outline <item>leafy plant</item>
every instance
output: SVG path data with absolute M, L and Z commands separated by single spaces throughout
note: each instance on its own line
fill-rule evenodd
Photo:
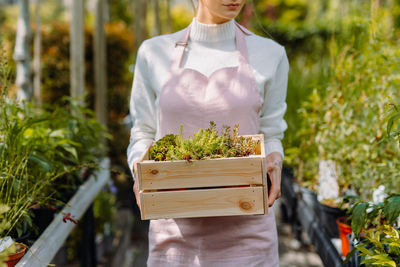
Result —
M 397 106 L 393 104 L 392 107 L 392 111 L 389 118 L 387 126 L 387 133 L 390 139 L 391 138 L 392 138 L 398 141 L 400 146 L 400 106 Z
M 397 229 L 389 225 L 384 225 L 376 229 L 372 230 L 367 230 L 363 240 L 354 249 L 360 251 L 361 259 L 361 263 L 367 267 L 372 266 L 382 266 L 395 267 L 400 264 L 400 230 Z
M 113 223 L 115 218 L 115 215 L 117 211 L 116 193 L 117 189 L 111 180 L 108 185 L 103 188 L 99 193 L 94 200 L 93 205 L 93 210 L 96 223 L 96 233 L 103 236 L 110 235 L 115 231 Z
M 369 266 L 392 266 L 394 267 L 400 264 L 400 230 L 393 225 L 396 225 L 400 214 L 400 195 L 393 195 L 388 197 L 381 203 L 377 204 L 373 204 L 359 201 L 350 209 L 352 229 L 358 242 L 354 249 L 346 256 L 347 260 L 358 250 L 360 253 L 362 260 L 362 264 Z
M 349 211 L 349 214 L 351 214 L 351 225 L 354 233 L 358 238 L 362 229 L 374 228 L 383 224 L 392 225 L 396 223 L 398 218 L 400 214 L 400 195 L 393 195 L 385 198 L 384 202 L 376 204 L 360 201 L 356 202 Z
M 238 136 L 239 125 L 235 126 L 232 131 L 229 126 L 224 126 L 222 134 L 218 135 L 215 123 L 211 121 L 209 129 L 201 129 L 190 138 L 185 138 L 183 134 L 183 129 L 181 125 L 181 133 L 178 135 L 169 134 L 158 140 L 154 146 L 150 150 L 150 158 L 157 161 L 180 160 L 196 160 L 216 158 L 237 157 L 247 156 L 255 153 L 256 149 L 259 144 L 260 140 L 254 140 L 250 137 Z
M 400 192 L 398 180 L 400 179 L 400 149 L 387 142 L 379 142 L 383 139 L 385 130 L 383 126 L 387 120 L 386 103 L 391 99 L 398 99 L 399 95 L 400 80 L 398 64 L 400 57 L 398 46 L 391 27 L 382 15 L 387 9 L 371 7 L 371 16 L 355 16 L 351 22 L 347 20 L 343 21 L 343 28 L 346 24 L 359 25 L 353 29 L 358 31 L 344 39 L 339 36 L 334 39 L 330 46 L 331 59 L 330 78 L 327 88 L 319 88 L 312 93 L 300 110 L 302 123 L 298 134 L 300 142 L 299 149 L 294 151 L 297 165 L 297 177 L 301 183 L 305 183 L 313 190 L 318 183 L 318 163 L 320 159 L 333 161 L 338 167 L 338 180 L 340 197 L 344 196 L 348 190 L 352 190 L 364 200 L 370 199 L 373 190 L 383 184 L 390 193 Z
M 54 204 L 63 204 L 69 199 L 61 198 L 62 192 L 67 186 L 75 190 L 82 181 L 82 169 L 97 168 L 99 163 L 99 158 L 104 156 L 106 152 L 104 140 L 107 136 L 103 127 L 94 118 L 93 112 L 79 105 L 77 101 L 65 99 L 62 106 L 38 106 L 31 103 L 18 103 L 13 99 L 7 96 L 7 90 L 9 83 L 9 69 L 2 54 L 0 60 L 0 78 L 1 84 L 0 107 L 0 207 L 8 207 L 1 215 L 1 222 L 0 237 L 11 234 L 15 237 L 21 235 L 26 226 L 32 227 L 32 207 L 41 206 L 48 206 Z

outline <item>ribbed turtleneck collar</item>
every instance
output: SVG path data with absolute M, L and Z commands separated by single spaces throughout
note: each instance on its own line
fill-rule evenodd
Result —
M 198 22 L 196 18 L 194 18 L 191 26 L 190 35 L 190 39 L 194 41 L 216 42 L 230 39 L 234 39 L 235 35 L 235 23 L 233 19 L 225 23 L 219 24 L 205 24 Z

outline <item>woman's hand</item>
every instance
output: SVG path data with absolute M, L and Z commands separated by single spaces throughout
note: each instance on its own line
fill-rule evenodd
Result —
M 134 195 L 135 193 L 136 202 L 139 208 L 139 210 L 141 209 L 140 202 L 139 187 L 138 182 L 136 179 L 134 183 L 133 189 Z M 136 163 L 133 165 L 135 178 L 137 178 L 138 177 L 137 172 L 137 165 Z
M 269 207 L 273 206 L 275 200 L 279 199 L 281 195 L 281 179 L 282 165 L 283 159 L 280 153 L 278 152 L 271 152 L 266 158 L 266 170 L 271 183 L 271 186 L 269 190 L 268 199 L 268 203 Z

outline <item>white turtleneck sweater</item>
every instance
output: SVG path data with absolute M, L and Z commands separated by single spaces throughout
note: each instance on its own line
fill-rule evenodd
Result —
M 174 50 L 175 44 L 182 36 L 182 31 L 174 33 L 155 37 L 143 42 L 138 51 L 135 69 L 130 105 L 130 114 L 134 123 L 131 131 L 130 142 L 127 153 L 129 167 L 133 170 L 133 163 L 138 160 L 151 141 L 159 139 L 158 104 L 161 88 L 166 80 L 173 56 L 175 56 Z M 246 40 L 249 57 L 249 63 L 252 68 L 262 103 L 262 108 L 260 112 L 260 132 L 264 134 L 266 153 L 278 152 L 284 155 L 281 140 L 287 125 L 283 117 L 287 107 L 285 100 L 289 66 L 286 53 L 284 48 L 270 39 L 261 37 L 257 35 L 247 35 Z M 235 39 L 235 22 L 232 20 L 223 24 L 212 25 L 199 23 L 194 17 L 192 24 L 189 41 L 181 66 L 185 68 L 195 69 L 207 76 L 221 68 L 237 66 L 238 62 Z

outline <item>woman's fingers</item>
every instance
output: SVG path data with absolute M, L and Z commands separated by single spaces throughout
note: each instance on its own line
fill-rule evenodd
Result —
M 271 186 L 269 190 L 268 203 L 269 207 L 271 207 L 276 199 L 280 198 L 281 194 L 281 177 L 282 161 L 282 157 L 279 153 L 275 152 L 269 154 L 266 159 L 267 161 L 266 167 L 267 173 L 271 183 Z
M 133 187 L 133 191 L 135 195 L 137 206 L 138 204 L 139 210 L 140 208 L 140 196 L 139 191 L 138 182 L 135 182 Z
M 138 182 L 136 181 L 134 182 L 133 191 L 135 195 L 136 201 L 136 202 L 140 210 L 140 198 Z M 138 177 L 137 172 L 137 163 L 134 163 L 133 166 L 135 178 L 137 178 Z
M 272 206 L 277 199 L 281 197 L 281 183 L 282 163 L 283 159 L 281 154 L 278 152 L 271 152 L 266 158 L 266 166 L 268 177 L 271 183 L 271 186 L 269 190 L 268 199 L 268 206 L 272 207 Z
M 272 207 L 276 199 L 280 198 L 281 194 L 281 184 L 280 173 L 280 169 L 277 168 L 267 174 L 270 174 L 268 175 L 271 182 L 271 186 L 269 191 L 268 202 L 269 207 Z

